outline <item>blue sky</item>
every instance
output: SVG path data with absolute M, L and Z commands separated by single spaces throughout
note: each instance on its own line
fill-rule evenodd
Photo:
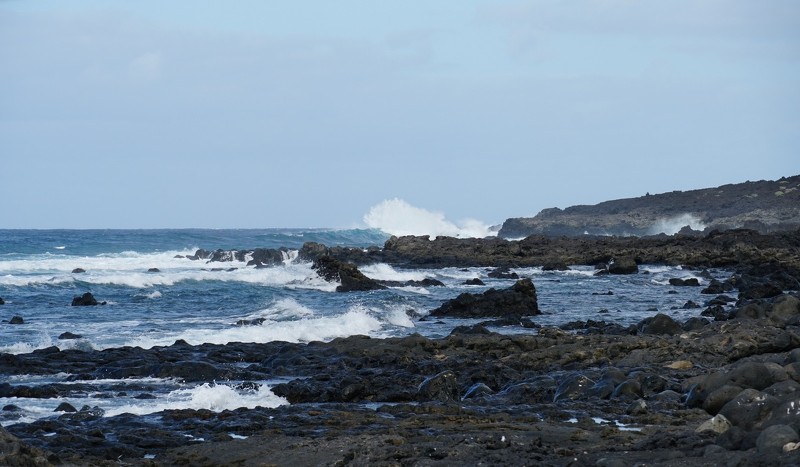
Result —
M 800 1 L 682 0 L 667 2 L 620 0 L 572 1 L 284 1 L 46 1 L 0 0 L 0 228 L 347 227 L 362 225 L 364 214 L 384 200 L 398 198 L 456 221 L 469 217 L 496 224 L 509 217 L 532 216 L 539 210 L 675 190 L 691 189 L 800 174 Z

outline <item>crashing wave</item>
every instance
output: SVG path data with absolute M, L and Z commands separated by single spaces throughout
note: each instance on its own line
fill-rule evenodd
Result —
M 445 218 L 444 214 L 427 210 L 414 206 L 399 198 L 385 200 L 371 208 L 363 218 L 364 223 L 371 228 L 380 230 L 389 234 L 398 236 L 409 235 L 428 235 L 432 237 L 445 236 L 464 238 L 481 238 L 498 234 L 490 226 L 478 220 L 472 219 L 466 219 L 456 223 Z

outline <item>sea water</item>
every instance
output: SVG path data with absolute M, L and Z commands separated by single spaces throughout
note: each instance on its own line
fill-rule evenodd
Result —
M 478 320 L 424 319 L 430 311 L 463 292 L 479 293 L 489 289 L 510 287 L 515 281 L 487 278 L 488 268 L 400 269 L 384 263 L 361 266 L 362 272 L 373 279 L 399 281 L 437 279 L 446 287 L 395 287 L 379 291 L 336 293 L 336 284 L 321 280 L 308 263 L 298 259 L 297 251 L 305 241 L 362 248 L 383 245 L 389 234 L 377 229 L 335 230 L 331 229 L 185 230 L 0 230 L 0 295 L 6 302 L 0 306 L 0 353 L 20 354 L 48 347 L 89 350 L 126 346 L 168 346 L 181 339 L 190 344 L 281 341 L 305 343 L 355 335 L 387 337 L 418 333 L 431 337 L 445 337 L 455 326 L 474 323 Z M 543 271 L 539 268 L 514 269 L 522 277 L 532 277 L 543 314 L 532 319 L 539 325 L 559 325 L 570 321 L 592 319 L 629 325 L 662 311 L 679 320 L 698 315 L 701 309 L 683 309 L 686 301 L 705 302 L 697 287 L 670 287 L 668 279 L 697 277 L 696 272 L 676 267 L 644 265 L 638 275 L 597 277 L 590 266 L 573 266 L 567 271 Z M 259 390 L 235 390 L 237 381 L 212 384 L 186 384 L 179 381 L 126 379 L 119 384 L 147 388 L 157 399 L 93 398 L 90 390 L 80 392 L 86 396 L 68 400 L 76 407 L 99 404 L 107 416 L 125 412 L 141 414 L 172 408 L 203 408 L 218 410 L 240 407 L 273 406 L 286 403 L 268 390 L 276 381 L 265 381 Z M 288 248 L 282 264 L 265 268 L 247 267 L 245 262 L 211 262 L 188 259 L 196 250 L 274 248 Z M 52 411 L 63 400 L 0 398 L 0 405 L 13 404 L 23 409 L 22 415 L 0 420 L 3 425 L 54 415 Z M 0 381 L 30 385 L 70 381 L 69 375 L 39 376 L 0 376 Z M 72 298 L 89 291 L 105 306 L 71 307 Z M 491 328 L 501 333 L 536 333 L 532 328 Z M 480 277 L 486 286 L 464 285 L 465 280 Z M 75 339 L 58 339 L 65 331 L 82 337 Z M 241 320 L 261 320 L 259 325 L 237 325 Z M 23 317 L 24 324 L 10 325 L 13 316 Z M 725 278 L 725 271 L 711 271 L 712 275 Z M 108 384 L 101 381 L 81 384 Z M 72 273 L 78 267 L 86 272 Z

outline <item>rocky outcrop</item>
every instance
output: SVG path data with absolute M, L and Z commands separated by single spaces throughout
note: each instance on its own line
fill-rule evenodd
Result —
M 518 317 L 537 315 L 541 313 L 539 309 L 535 287 L 531 280 L 527 278 L 518 281 L 510 288 L 503 290 L 490 289 L 481 294 L 462 293 L 457 298 L 447 301 L 441 306 L 431 311 L 429 315 L 437 317 L 474 318 L 491 317 L 505 317 L 509 316 Z
M 387 287 L 374 280 L 369 278 L 359 271 L 355 264 L 342 262 L 330 256 L 324 256 L 316 259 L 311 267 L 325 280 L 331 282 L 340 282 L 336 289 L 336 292 L 364 291 L 384 289 Z
M 741 271 L 750 275 L 793 284 L 800 276 L 800 230 L 763 234 L 750 230 L 715 231 L 700 237 L 587 237 L 577 238 L 533 236 L 517 241 L 494 238 L 480 239 L 460 239 L 449 237 L 439 237 L 433 240 L 426 236 L 391 237 L 385 244 L 383 250 L 370 256 L 370 261 L 380 261 L 398 266 L 419 267 L 509 266 L 514 267 L 527 267 L 559 262 L 569 265 L 599 265 L 622 261 L 643 264 L 681 265 L 696 268 L 732 268 L 745 266 L 749 271 Z M 797 290 L 785 286 L 784 290 Z
M 505 221 L 499 233 L 501 238 L 522 238 L 530 235 L 565 236 L 603 235 L 634 236 L 653 235 L 664 232 L 671 233 L 694 234 L 685 226 L 692 224 L 696 229 L 710 231 L 714 229 L 749 228 L 763 233 L 800 228 L 800 174 L 775 181 L 748 182 L 698 190 L 681 191 L 608 201 L 595 205 L 577 205 L 565 209 L 553 208 L 543 210 L 532 218 L 513 218 Z
M 99 303 L 92 294 L 87 292 L 82 295 L 74 297 L 72 301 L 71 306 L 89 306 L 104 305 L 107 303 L 104 301 Z

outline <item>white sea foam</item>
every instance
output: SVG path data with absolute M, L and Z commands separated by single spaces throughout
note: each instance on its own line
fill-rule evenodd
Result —
M 368 277 L 376 280 L 395 281 L 403 282 L 408 281 L 420 281 L 428 277 L 424 272 L 416 270 L 398 271 L 389 265 L 384 263 L 379 263 L 360 267 L 360 270 Z
M 41 255 L 25 260 L 0 261 L 0 285 L 23 287 L 46 284 L 51 285 L 78 282 L 96 285 L 119 285 L 142 289 L 171 286 L 184 281 L 210 281 L 240 282 L 262 285 L 333 291 L 338 284 L 323 281 L 311 268 L 310 263 L 296 262 L 297 252 L 288 252 L 284 257 L 284 265 L 264 268 L 245 267 L 244 262 L 227 262 L 207 263 L 203 261 L 193 261 L 183 258 L 175 258 L 176 254 L 185 252 L 174 252 L 143 254 L 129 252 L 91 257 L 75 257 L 63 255 Z M 83 273 L 71 273 L 77 267 L 84 269 Z M 147 272 L 154 267 L 158 272 Z
M 270 388 L 265 385 L 260 386 L 257 391 L 249 391 L 239 392 L 229 386 L 206 383 L 196 387 L 187 389 L 179 389 L 171 392 L 164 397 L 156 400 L 151 400 L 144 404 L 131 403 L 112 408 L 106 411 L 105 416 L 109 417 L 125 413 L 131 413 L 137 415 L 143 415 L 164 410 L 185 409 L 206 409 L 214 411 L 232 410 L 243 407 L 248 408 L 253 408 L 257 406 L 272 407 L 288 404 L 287 400 L 273 394 Z
M 481 238 L 498 234 L 487 225 L 480 221 L 473 219 L 466 219 L 457 223 L 447 220 L 443 214 L 416 207 L 399 198 L 385 200 L 374 206 L 364 215 L 363 220 L 367 226 L 394 235 L 429 235 L 433 238 L 440 236 L 447 236 L 467 238 L 474 237 Z
M 259 326 L 238 326 L 220 329 L 196 328 L 186 330 L 178 334 L 163 335 L 159 337 L 146 336 L 135 338 L 126 345 L 147 348 L 170 345 L 180 338 L 193 345 L 199 345 L 204 343 L 225 344 L 232 342 L 249 342 L 262 343 L 274 341 L 300 342 L 325 341 L 357 334 L 368 334 L 378 331 L 381 327 L 381 321 L 360 307 L 354 307 L 342 314 L 333 316 L 303 318 L 291 321 L 274 321 L 269 319 Z
M 286 298 L 278 300 L 267 308 L 251 314 L 244 318 L 250 320 L 261 318 L 279 321 L 291 320 L 310 317 L 315 314 L 313 310 L 301 304 L 296 300 L 292 298 Z
M 393 325 L 398 326 L 409 328 L 415 327 L 413 322 L 404 308 L 398 308 L 394 309 L 388 311 L 385 316 L 387 321 Z
M 662 233 L 669 235 L 673 235 L 679 232 L 684 227 L 688 225 L 692 230 L 702 231 L 707 227 L 697 215 L 686 213 L 681 215 L 669 218 L 660 219 L 650 227 L 647 234 L 654 235 Z

